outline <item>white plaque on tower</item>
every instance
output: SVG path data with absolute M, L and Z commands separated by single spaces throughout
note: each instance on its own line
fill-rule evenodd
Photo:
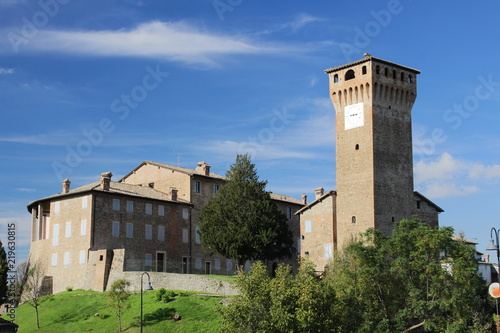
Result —
M 345 112 L 345 130 L 354 129 L 352 128 L 362 127 L 364 124 L 364 110 L 363 103 L 356 103 L 358 104 L 353 104 L 345 106 L 344 110 Z

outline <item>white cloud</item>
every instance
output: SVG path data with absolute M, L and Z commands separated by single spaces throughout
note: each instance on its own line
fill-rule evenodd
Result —
M 239 54 L 259 54 L 282 53 L 290 48 L 259 45 L 240 36 L 232 36 L 212 33 L 198 29 L 183 22 L 166 22 L 154 21 L 141 24 L 132 29 L 92 31 L 75 31 L 41 30 L 37 36 L 22 46 L 24 50 L 66 53 L 94 56 L 125 57 L 138 57 L 157 58 L 193 64 L 216 65 L 215 57 Z
M 468 186 L 458 185 L 453 183 L 447 182 L 432 182 L 426 187 L 425 195 L 431 198 L 435 198 L 457 196 L 471 194 L 479 192 L 479 189 L 475 186 Z
M 0 74 L 12 74 L 16 71 L 15 70 L 14 68 L 4 68 L 0 67 Z
M 322 21 L 322 19 L 305 13 L 301 13 L 291 22 L 285 25 L 285 27 L 289 27 L 294 31 L 296 31 L 302 28 L 308 24 L 314 22 Z
M 415 180 L 417 183 L 427 181 L 433 179 L 439 180 L 443 180 L 452 179 L 456 174 L 456 173 L 465 168 L 464 164 L 456 160 L 448 153 L 443 153 L 437 161 L 432 161 L 428 163 L 422 161 L 418 162 L 414 169 L 415 176 Z
M 445 152 L 435 160 L 420 161 L 414 168 L 415 180 L 415 184 L 417 188 L 421 188 L 423 193 L 431 198 L 465 195 L 476 193 L 481 191 L 481 187 L 486 186 L 493 179 L 500 178 L 500 165 L 486 165 L 478 163 L 473 164 L 468 162 L 457 160 L 450 154 Z
M 500 178 L 500 165 L 495 165 L 487 166 L 479 164 L 475 164 L 470 168 L 469 173 L 470 178 L 475 179 L 487 179 Z

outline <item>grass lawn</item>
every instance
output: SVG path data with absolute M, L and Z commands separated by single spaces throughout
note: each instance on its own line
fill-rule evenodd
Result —
M 36 330 L 35 309 L 26 303 L 16 309 L 16 322 L 19 326 L 18 333 L 37 332 L 43 333 L 48 332 L 118 332 L 118 320 L 112 308 L 108 307 L 105 293 L 91 291 L 75 290 L 54 295 L 40 305 L 39 311 L 41 328 Z M 156 291 L 146 291 L 143 296 L 143 332 L 220 332 L 220 316 L 217 310 L 223 307 L 220 303 L 222 298 L 212 297 L 193 292 L 185 292 L 177 291 L 184 296 L 179 296 L 167 303 L 157 302 L 156 297 Z M 122 317 L 122 331 L 131 333 L 140 331 L 140 293 L 135 293 L 130 298 L 130 308 L 125 310 Z M 181 315 L 182 320 L 175 322 L 171 319 L 175 313 Z M 99 316 L 93 317 L 98 312 Z

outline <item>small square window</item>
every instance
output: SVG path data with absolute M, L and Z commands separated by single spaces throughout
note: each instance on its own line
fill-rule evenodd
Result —
M 112 236 L 115 237 L 119 237 L 119 227 L 120 223 L 118 222 L 112 222 Z
M 134 206 L 134 202 L 132 201 L 127 201 L 126 204 L 126 210 L 128 213 L 132 213 L 133 211 Z
M 146 213 L 147 215 L 151 215 L 152 213 L 152 204 L 150 203 L 146 203 L 145 209 L 146 207 Z
M 146 225 L 145 228 L 145 237 L 147 240 L 151 240 L 152 238 L 152 225 Z
M 120 210 L 120 199 L 113 199 L 113 210 Z
M 133 238 L 133 224 L 131 223 L 127 223 L 126 226 L 126 237 L 129 238 Z

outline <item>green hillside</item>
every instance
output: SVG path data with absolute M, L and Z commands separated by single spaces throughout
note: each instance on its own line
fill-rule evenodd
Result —
M 112 309 L 107 306 L 105 293 L 90 291 L 76 290 L 51 296 L 39 307 L 41 329 L 36 330 L 35 313 L 34 308 L 27 304 L 23 304 L 16 309 L 16 322 L 19 326 L 18 333 L 38 332 L 42 333 L 47 332 L 106 332 L 118 332 L 118 320 Z M 220 332 L 220 316 L 218 310 L 223 306 L 219 303 L 223 298 L 209 296 L 191 292 L 184 292 L 178 291 L 179 295 L 167 303 L 157 302 L 156 297 L 156 291 L 147 291 L 143 296 L 143 309 L 144 317 L 143 332 Z M 122 322 L 123 331 L 131 333 L 140 331 L 139 325 L 140 311 L 140 293 L 135 293 L 130 298 L 131 307 L 124 312 Z M 181 315 L 181 320 L 174 322 L 172 318 L 176 314 Z M 99 316 L 94 316 L 97 312 Z

